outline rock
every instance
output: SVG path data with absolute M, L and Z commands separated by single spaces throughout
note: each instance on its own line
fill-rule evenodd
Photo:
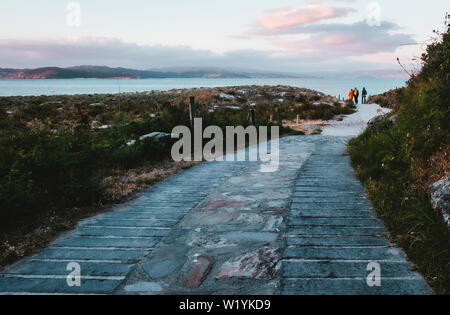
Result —
M 435 209 L 439 209 L 442 212 L 444 219 L 448 226 L 450 226 L 450 176 L 442 179 L 435 183 L 430 186 L 431 192 L 432 204 Z
M 257 214 L 247 213 L 242 213 L 244 214 L 240 214 L 236 221 L 251 224 L 258 224 L 263 222 L 264 220 L 265 219 L 261 216 Z
M 138 140 L 142 141 L 149 138 L 153 138 L 157 140 L 158 141 L 162 139 L 171 138 L 172 136 L 172 134 L 165 133 L 161 132 L 154 132 L 149 134 L 141 136 Z M 125 144 L 128 146 L 132 146 L 135 145 L 137 141 L 135 140 L 131 140 Z
M 271 216 L 268 220 L 263 230 L 263 231 L 270 232 L 278 232 L 281 230 L 281 226 L 284 220 L 282 216 Z
M 398 118 L 398 115 L 394 114 L 395 115 L 383 114 L 385 115 L 380 115 L 373 118 L 367 124 L 369 127 L 374 126 L 386 120 L 387 120 L 392 124 L 396 122 Z
M 149 138 L 154 138 L 158 140 L 162 138 L 168 138 L 172 136 L 171 134 L 160 132 L 152 132 L 154 133 L 149 133 L 151 134 L 144 135 L 139 138 L 141 141 L 146 139 Z
M 219 199 L 221 200 L 212 200 L 203 205 L 201 209 L 204 210 L 214 210 L 226 208 L 231 208 L 244 207 L 247 203 L 243 201 L 235 201 L 223 200 Z
M 191 266 L 190 270 L 183 279 L 183 287 L 188 288 L 198 288 L 203 282 L 207 277 L 214 263 L 213 259 L 208 256 L 198 256 L 192 263 L 191 261 Z
M 229 105 L 225 106 L 225 108 L 235 110 L 239 110 L 242 108 L 239 106 L 232 105 Z
M 395 114 L 393 115 L 389 118 L 389 120 L 390 122 L 395 123 L 397 121 L 398 117 L 398 116 L 399 115 Z
M 195 211 L 186 217 L 186 219 L 180 224 L 184 227 L 192 227 L 200 225 L 201 226 L 213 226 L 218 225 L 225 224 L 235 219 L 239 214 L 235 211 L 230 211 L 222 210 L 212 211 L 198 210 L 200 211 Z
M 136 144 L 136 140 L 132 140 L 126 143 L 127 146 L 132 146 Z
M 216 238 L 211 235 L 200 235 L 196 234 L 198 235 L 193 235 L 187 244 L 190 246 L 201 247 L 204 249 L 215 249 L 227 247 L 233 247 L 237 246 L 235 242 L 234 244 L 233 242 L 223 238 Z
M 378 116 L 377 116 L 373 118 L 369 121 L 367 125 L 370 127 L 374 126 L 378 124 L 384 120 L 386 119 L 386 115 L 380 115 Z
M 220 93 L 219 97 L 223 99 L 229 100 L 233 100 L 236 98 L 232 95 L 227 94 L 223 93 Z
M 148 262 L 143 265 L 143 270 L 153 279 L 160 279 L 168 276 L 174 273 L 183 266 L 185 262 L 187 249 L 183 247 L 171 247 L 169 246 L 165 248 L 161 248 L 155 253 L 153 258 Z
M 236 258 L 226 262 L 222 265 L 216 276 L 216 279 L 224 279 L 234 277 L 240 277 L 256 279 L 268 280 L 273 278 L 277 269 L 278 262 L 280 258 L 280 249 L 276 248 L 271 248 L 265 247 Z
M 263 212 L 266 214 L 273 215 L 283 214 L 286 210 L 286 208 L 280 207 L 274 207 L 276 208 L 271 208 Z

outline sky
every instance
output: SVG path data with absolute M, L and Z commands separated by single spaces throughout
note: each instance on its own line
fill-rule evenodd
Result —
M 97 0 L 66 1 L 62 0 L 0 0 L 0 67 L 25 68 L 52 66 L 100 65 L 141 69 L 173 67 L 217 67 L 233 69 L 248 69 L 297 73 L 370 71 L 386 75 L 395 75 L 400 72 L 397 57 L 410 68 L 418 67 L 418 62 L 413 59 L 421 54 L 433 35 L 432 30 L 443 27 L 445 14 L 450 11 L 450 3 L 446 0 L 227 0 L 129 0 L 125 1 Z

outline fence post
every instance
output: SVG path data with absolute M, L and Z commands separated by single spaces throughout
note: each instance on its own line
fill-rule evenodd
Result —
M 297 115 L 297 125 L 300 125 L 300 115 Z
M 251 109 L 251 119 L 252 125 L 256 125 L 255 120 L 255 110 L 253 109 Z

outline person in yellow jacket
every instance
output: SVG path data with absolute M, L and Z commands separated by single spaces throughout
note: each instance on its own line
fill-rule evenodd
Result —
M 353 94 L 355 102 L 358 106 L 359 103 L 359 97 L 360 93 L 358 89 L 355 87 L 354 91 L 353 89 Z

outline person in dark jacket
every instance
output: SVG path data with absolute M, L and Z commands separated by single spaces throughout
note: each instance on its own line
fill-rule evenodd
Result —
M 366 104 L 367 100 L 367 97 L 368 93 L 365 87 L 364 86 L 362 93 L 362 104 Z

